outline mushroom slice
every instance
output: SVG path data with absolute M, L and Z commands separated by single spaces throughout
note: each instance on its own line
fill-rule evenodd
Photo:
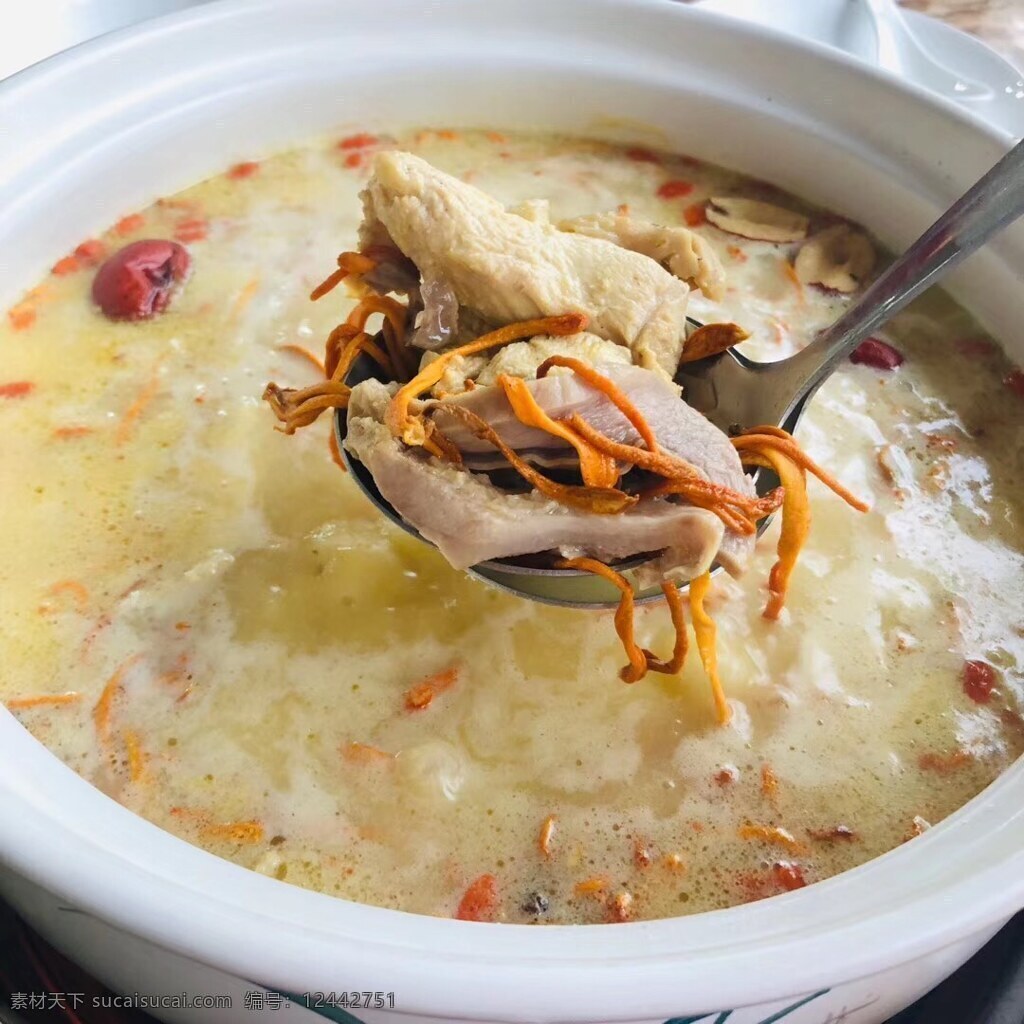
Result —
M 832 290 L 847 293 L 857 290 L 872 271 L 875 261 L 875 250 L 867 236 L 845 224 L 838 224 L 815 235 L 802 246 L 795 260 L 794 267 L 798 279 L 805 284 L 816 284 Z
M 722 230 L 745 238 L 779 243 L 799 241 L 806 237 L 810 219 L 804 215 L 763 201 L 731 196 L 710 198 L 705 212 L 708 221 Z

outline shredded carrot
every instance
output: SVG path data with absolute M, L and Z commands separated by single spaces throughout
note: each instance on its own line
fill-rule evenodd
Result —
M 629 398 L 607 377 L 599 373 L 587 364 L 574 358 L 556 355 L 548 358 L 540 366 L 537 371 L 538 378 L 544 378 L 551 368 L 556 366 L 570 369 L 594 388 L 606 396 L 630 422 L 650 452 L 658 452 L 658 446 L 652 431 L 645 419 Z
M 130 777 L 132 781 L 141 781 L 145 775 L 146 756 L 142 749 L 137 733 L 132 730 L 126 730 L 123 737 L 125 747 L 128 757 Z
M 499 900 L 497 886 L 497 880 L 494 875 L 486 874 L 480 876 L 471 883 L 460 901 L 455 916 L 458 920 L 477 921 L 493 920 L 497 909 Z
M 75 439 L 86 436 L 95 432 L 94 428 L 86 426 L 67 426 L 56 428 L 53 432 L 53 436 L 58 439 L 65 440 Z
M 586 485 L 596 487 L 613 487 L 618 481 L 619 473 L 615 460 L 599 452 L 567 426 L 552 419 L 542 408 L 532 394 L 525 380 L 502 374 L 497 379 L 498 385 L 502 388 L 516 418 L 525 425 L 542 430 L 569 443 L 578 453 L 582 478 Z
M 615 488 L 571 485 L 557 482 L 544 475 L 519 457 L 517 453 L 508 446 L 487 422 L 464 406 L 450 404 L 445 407 L 447 413 L 462 421 L 480 438 L 494 445 L 515 470 L 540 493 L 552 500 L 569 507 L 579 508 L 595 514 L 616 514 L 637 503 L 639 499 Z
M 12 399 L 25 397 L 32 393 L 35 389 L 36 385 L 30 381 L 15 381 L 2 384 L 0 384 L 0 398 Z
M 145 218 L 140 213 L 136 213 L 125 216 L 114 225 L 114 232 L 122 237 L 134 233 L 142 228 L 145 222 Z
M 412 711 L 424 709 L 430 705 L 437 694 L 444 692 L 454 686 L 458 678 L 458 666 L 453 666 L 434 674 L 412 687 L 405 694 L 404 703 L 407 710 Z
M 34 306 L 28 299 L 12 307 L 8 312 L 8 319 L 13 330 L 18 331 L 25 330 L 32 326 L 36 319 L 36 310 Z
M 105 685 L 92 711 L 92 716 L 100 741 L 105 744 L 109 741 L 111 724 L 112 705 L 114 700 L 122 688 L 125 675 L 141 658 L 137 655 L 123 662 L 112 674 Z
M 337 269 L 310 293 L 310 300 L 315 301 L 332 291 L 347 276 L 367 273 L 376 266 L 375 261 L 357 252 L 345 251 L 337 257 Z
M 595 559 L 583 557 L 559 561 L 556 567 L 590 572 L 607 580 L 619 589 L 622 595 L 614 617 L 615 627 L 628 659 L 629 663 L 620 670 L 620 678 L 628 684 L 641 680 L 648 670 L 648 661 L 646 653 L 637 644 L 634 637 L 634 599 L 633 588 L 625 578 L 605 564 Z
M 557 819 L 557 815 L 551 814 L 543 821 L 538 837 L 538 845 L 541 853 L 546 859 L 550 859 L 552 855 L 551 848 L 551 844 L 555 829 Z
M 235 180 L 249 178 L 258 172 L 260 168 L 260 163 L 253 161 L 246 161 L 234 165 L 226 172 L 228 177 Z
M 83 611 L 88 607 L 90 596 L 88 588 L 79 581 L 70 579 L 58 581 L 49 588 L 49 594 L 56 596 L 67 593 L 71 596 L 78 610 Z
M 56 276 L 66 276 L 76 272 L 81 268 L 81 264 L 76 256 L 72 254 L 61 258 L 52 266 L 51 273 Z
M 159 370 L 162 359 L 159 359 L 153 369 L 149 379 L 126 410 L 123 415 L 115 433 L 115 443 L 120 446 L 129 440 L 139 419 L 158 393 L 160 384 L 159 375 Z
M 734 322 L 705 324 L 693 332 L 686 340 L 680 362 L 686 363 L 709 357 L 724 351 L 750 338 L 750 334 Z
M 209 224 L 204 216 L 182 218 L 175 226 L 174 237 L 177 241 L 187 243 L 205 240 L 207 236 Z
M 500 133 L 493 131 L 488 131 L 486 134 L 486 138 L 491 142 L 497 144 L 503 144 L 508 141 L 506 136 Z
M 608 887 L 610 883 L 608 877 L 603 875 L 596 875 L 575 884 L 574 891 L 580 895 L 590 895 L 599 894 L 605 891 Z
M 742 839 L 750 841 L 760 841 L 783 847 L 795 853 L 804 852 L 805 846 L 784 828 L 773 826 L 758 825 L 749 823 L 740 827 L 739 834 Z
M 238 320 L 249 305 L 258 292 L 261 283 L 259 278 L 253 278 L 241 289 L 232 306 L 230 317 L 233 320 Z
M 782 265 L 784 275 L 795 290 L 799 304 L 803 305 L 805 301 L 804 287 L 796 272 L 794 265 L 787 259 L 783 258 Z
M 324 365 L 316 355 L 301 345 L 289 343 L 277 346 L 278 351 L 288 352 L 298 356 L 304 359 L 312 365 L 320 374 L 325 375 L 325 369 Z
M 669 853 L 664 856 L 662 860 L 663 864 L 668 870 L 679 873 L 687 871 L 685 862 L 681 855 L 677 853 Z
M 716 629 L 714 621 L 706 612 L 704 602 L 710 586 L 710 572 L 706 573 L 690 581 L 689 591 L 691 615 L 698 650 L 707 676 L 711 685 L 719 725 L 727 725 L 732 718 L 732 711 L 727 701 L 717 672 Z
M 3 702 L 9 710 L 25 709 L 43 706 L 61 706 L 77 702 L 82 698 L 82 693 L 75 691 L 70 691 L 62 694 L 54 694 L 38 695 L 9 699 Z
M 474 341 L 447 351 L 425 367 L 398 391 L 391 401 L 387 414 L 387 423 L 393 434 L 411 446 L 422 445 L 426 432 L 422 420 L 410 414 L 410 403 L 421 394 L 438 383 L 453 360 L 522 339 L 542 334 L 561 336 L 577 333 L 586 327 L 587 317 L 577 312 L 559 316 L 542 318 L 511 324 L 482 336 Z
M 364 764 L 390 762 L 394 760 L 394 755 L 377 747 L 368 744 L 352 741 L 342 746 L 341 751 L 343 758 L 351 763 Z
M 337 147 L 344 150 L 355 149 L 361 149 L 371 147 L 377 144 L 379 140 L 376 136 L 366 133 L 359 133 L 343 138 L 337 143 Z
M 772 767 L 768 764 L 763 764 L 761 770 L 761 790 L 763 795 L 769 800 L 773 802 L 777 800 L 779 784 L 778 778 Z

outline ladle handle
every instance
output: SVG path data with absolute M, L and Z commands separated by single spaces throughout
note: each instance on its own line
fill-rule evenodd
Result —
M 934 281 L 980 247 L 1024 213 L 1024 142 L 1019 142 L 881 274 L 854 304 L 833 324 L 821 332 L 816 339 L 798 354 L 773 367 L 779 376 L 785 375 L 787 379 L 774 385 L 795 396 L 792 408 L 801 405 L 848 355 L 866 338 L 908 304 Z

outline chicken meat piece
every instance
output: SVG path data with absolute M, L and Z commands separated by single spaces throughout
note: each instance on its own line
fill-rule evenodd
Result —
M 698 412 L 681 400 L 678 389 L 661 375 L 636 366 L 607 364 L 594 367 L 625 393 L 649 425 L 659 446 L 694 466 L 706 478 L 753 497 L 755 489 L 728 437 Z M 574 465 L 579 461 L 573 448 L 563 440 L 519 421 L 500 387 L 479 387 L 433 405 L 431 414 L 438 427 L 459 448 L 468 467 L 478 470 L 492 470 L 505 462 L 486 441 L 480 439 L 458 418 L 446 413 L 446 405 L 457 403 L 467 408 L 489 423 L 509 446 L 528 461 L 545 468 Z M 527 383 L 535 400 L 552 419 L 559 420 L 577 413 L 599 431 L 621 443 L 643 446 L 633 425 L 604 394 L 574 374 L 554 371 L 544 378 Z M 727 530 L 719 560 L 733 576 L 742 575 L 753 553 L 754 537 Z
M 607 212 L 560 221 L 557 226 L 561 230 L 606 240 L 653 259 L 674 275 L 713 300 L 720 300 L 725 294 L 725 272 L 717 255 L 708 241 L 686 227 L 661 225 L 615 212 Z
M 650 257 L 624 248 L 609 240 L 561 230 L 538 217 L 532 220 L 510 212 L 484 192 L 442 172 L 420 158 L 404 152 L 384 151 L 375 157 L 371 179 L 363 193 L 364 221 L 360 231 L 360 247 L 391 244 L 414 263 L 425 281 L 446 281 L 461 305 L 475 311 L 495 325 L 576 311 L 589 316 L 588 330 L 602 338 L 630 348 L 638 364 L 673 376 L 685 343 L 685 317 L 689 287 Z
M 392 390 L 372 379 L 353 388 L 348 414 L 346 449 L 368 469 L 383 497 L 456 568 L 464 569 L 488 560 L 554 550 L 566 557 L 585 555 L 610 562 L 643 552 L 662 551 L 659 564 L 663 578 L 685 581 L 706 571 L 719 551 L 724 527 L 713 512 L 651 498 L 618 515 L 602 515 L 567 508 L 535 492 L 510 494 L 493 485 L 488 478 L 436 459 L 419 450 L 407 448 L 391 435 L 383 420 Z

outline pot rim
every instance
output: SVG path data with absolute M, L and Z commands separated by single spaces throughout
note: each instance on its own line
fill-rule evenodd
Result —
M 583 1020 L 669 1016 L 681 990 L 692 1005 L 718 1008 L 725 992 L 736 1006 L 812 992 L 928 954 L 1010 916 L 1024 901 L 1024 810 L 1020 804 L 1024 765 L 1019 763 L 959 811 L 916 840 L 837 877 L 760 903 L 687 917 L 604 926 L 489 925 L 438 919 L 358 904 L 280 883 L 208 854 L 148 823 L 96 790 L 53 756 L 5 711 L 0 715 L 0 820 L 17 824 L 0 832 L 0 862 L 85 911 L 167 948 L 264 984 L 292 991 L 338 988 L 339 966 L 361 979 L 360 988 L 395 990 L 398 1010 L 440 1016 L 506 1020 L 512 1006 L 518 1015 Z M 559 0 L 558 10 L 601 21 L 633 15 L 664 22 L 665 30 L 727 33 L 741 50 L 809 69 L 829 65 L 852 86 L 867 82 L 879 96 L 907 95 L 966 135 L 1007 147 L 1008 136 L 975 120 L 955 105 L 823 46 L 667 0 Z M 131 53 L 152 53 L 161 68 L 165 50 L 212 32 L 227 37 L 248 18 L 284 16 L 279 0 L 224 0 L 101 37 L 27 69 L 0 86 L 0 117 L 41 92 L 71 83 L 93 66 Z M 549 6 L 541 0 L 490 0 L 487 15 L 493 25 L 520 26 L 527 6 L 539 33 Z M 292 0 L 287 13 L 292 17 L 339 7 L 328 0 Z M 437 18 L 481 8 L 470 0 L 450 0 L 430 13 Z M 384 4 L 371 13 L 350 6 L 343 17 L 377 19 Z M 44 127 L 40 155 L 50 145 Z

